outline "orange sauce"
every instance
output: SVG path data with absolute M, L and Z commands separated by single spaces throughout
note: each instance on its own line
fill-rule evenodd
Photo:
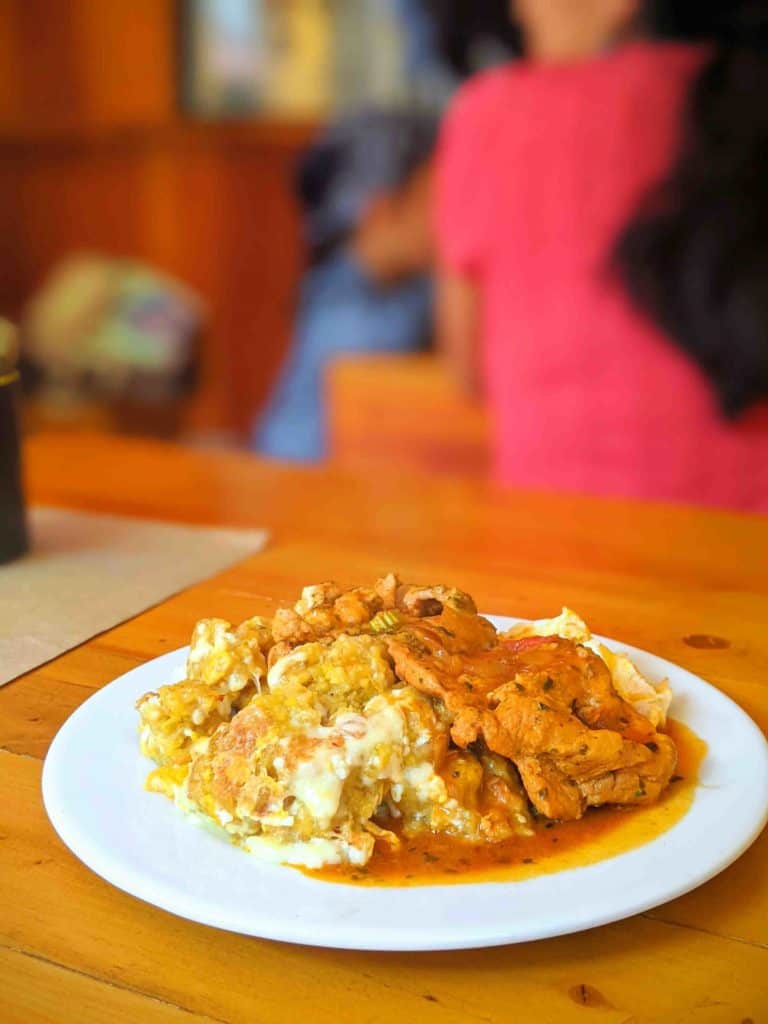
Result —
M 412 886 L 487 881 L 514 881 L 595 863 L 643 845 L 668 830 L 684 816 L 693 801 L 699 769 L 707 750 L 707 745 L 682 723 L 670 719 L 665 730 L 678 747 L 678 774 L 657 803 L 651 806 L 628 808 L 610 807 L 590 809 L 581 820 L 560 823 L 542 822 L 534 824 L 534 835 L 516 837 L 494 844 L 475 844 L 444 835 L 425 834 L 417 837 L 403 837 L 396 849 L 379 840 L 366 867 L 331 866 L 316 870 L 302 870 L 312 877 L 331 882 L 372 886 Z

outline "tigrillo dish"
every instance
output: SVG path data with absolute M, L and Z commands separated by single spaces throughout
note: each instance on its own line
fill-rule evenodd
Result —
M 403 585 L 393 573 L 373 584 L 346 590 L 331 582 L 305 587 L 294 606 L 279 609 L 272 619 L 254 617 L 235 627 L 221 619 L 205 619 L 195 625 L 184 679 L 145 694 L 138 702 L 141 751 L 158 765 L 147 778 L 147 788 L 170 797 L 183 812 L 212 828 L 254 856 L 292 865 L 338 881 L 386 881 L 387 874 L 418 880 L 419 870 L 444 877 L 476 871 L 480 865 L 529 864 L 625 818 L 629 808 L 648 808 L 692 778 L 682 727 L 666 722 L 671 693 L 666 682 L 646 680 L 626 655 L 611 651 L 593 637 L 580 616 L 565 608 L 557 618 L 524 623 L 502 633 L 477 611 L 472 597 L 451 586 Z M 679 763 L 686 760 L 686 779 L 681 779 Z

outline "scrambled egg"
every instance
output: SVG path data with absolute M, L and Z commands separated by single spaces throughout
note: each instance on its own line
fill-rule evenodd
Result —
M 218 726 L 230 719 L 233 712 L 242 708 L 259 688 L 266 675 L 265 653 L 272 640 L 268 621 L 255 616 L 236 627 L 223 619 L 206 619 L 198 621 L 193 632 L 186 668 L 186 678 L 181 682 L 164 686 L 143 696 L 137 704 L 140 717 L 140 745 L 142 752 L 163 768 L 188 764 L 194 756 L 206 750 L 209 739 Z M 162 770 L 153 774 L 150 785 L 164 792 L 165 776 Z M 167 777 L 174 783 L 176 776 L 171 772 Z
M 342 634 L 329 642 L 307 642 L 275 661 L 263 686 L 250 690 L 262 663 L 249 648 L 249 672 L 234 675 L 227 660 L 232 652 L 231 630 L 201 623 L 187 668 L 211 681 L 188 680 L 147 695 L 139 702 L 142 750 L 161 765 L 149 777 L 147 787 L 171 797 L 184 812 L 224 832 L 229 839 L 264 859 L 313 867 L 337 863 L 366 864 L 377 838 L 395 844 L 399 839 L 380 823 L 399 818 L 403 833 L 431 830 L 475 840 L 498 840 L 529 827 L 525 796 L 509 765 L 500 758 L 448 750 L 449 721 L 442 705 L 396 680 L 382 640 L 374 636 Z M 239 712 L 237 700 L 249 694 Z M 229 690 L 234 678 L 239 689 Z
M 395 785 L 407 792 L 410 780 L 432 774 L 432 766 L 447 745 L 447 723 L 442 723 L 431 701 L 408 686 L 397 685 L 382 642 L 372 637 L 342 635 L 331 644 L 308 643 L 276 662 L 269 674 L 269 691 L 256 696 L 226 727 L 216 731 L 207 752 L 196 757 L 185 785 L 176 789 L 176 801 L 186 810 L 193 810 L 221 828 L 235 841 L 264 858 L 310 866 L 344 862 L 363 864 L 370 858 L 377 830 L 370 820 Z
M 538 620 L 514 627 L 504 634 L 509 637 L 542 636 L 557 636 L 574 641 L 590 648 L 605 662 L 611 674 L 613 685 L 620 696 L 633 706 L 657 728 L 665 724 L 672 695 L 667 678 L 655 685 L 645 678 L 626 654 L 613 652 L 593 637 L 585 622 L 572 610 L 564 607 L 560 615 L 554 618 Z

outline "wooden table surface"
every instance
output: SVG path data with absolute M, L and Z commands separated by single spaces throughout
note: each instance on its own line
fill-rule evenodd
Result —
M 305 583 L 335 576 L 344 582 L 368 580 L 392 567 L 416 581 L 451 580 L 474 594 L 482 610 L 543 617 L 566 603 L 582 613 L 595 630 L 654 651 L 711 680 L 741 704 L 765 730 L 768 725 L 768 519 L 649 505 L 501 492 L 479 482 L 354 476 L 340 470 L 299 470 L 258 461 L 246 455 L 191 451 L 153 443 L 43 435 L 28 443 L 27 466 L 31 498 L 36 502 L 201 523 L 270 527 L 272 544 L 261 554 L 143 613 L 0 690 L 0 886 L 0 1020 L 5 1024 L 48 1022 L 278 1022 L 500 1024 L 504 1022 L 689 1022 L 741 1024 L 768 1021 L 768 833 L 734 865 L 695 892 L 630 920 L 569 937 L 488 950 L 408 955 L 323 950 L 254 940 L 185 921 L 123 894 L 91 873 L 64 848 L 47 821 L 40 799 L 41 761 L 58 727 L 95 689 L 139 663 L 184 644 L 196 618 L 214 614 L 236 620 L 273 609 Z M 684 639 L 694 633 L 720 636 L 728 645 L 713 650 L 690 647 Z

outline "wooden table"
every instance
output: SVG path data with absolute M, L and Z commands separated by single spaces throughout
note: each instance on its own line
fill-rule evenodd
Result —
M 450 580 L 473 592 L 484 610 L 535 616 L 554 612 L 565 602 L 582 612 L 595 630 L 653 650 L 710 679 L 739 702 L 764 728 L 768 727 L 768 520 L 650 505 L 499 492 L 478 482 L 353 476 L 340 470 L 294 470 L 241 455 L 182 450 L 160 444 L 44 435 L 28 443 L 28 476 L 34 501 L 204 523 L 270 527 L 273 542 L 265 552 L 165 602 L 0 690 L 0 840 L 0 1020 L 5 1024 L 45 1022 L 272 1022 L 498 1024 L 502 1022 L 688 1022 L 740 1024 L 768 1021 L 768 833 L 728 870 L 696 892 L 625 922 L 560 939 L 474 952 L 410 955 L 329 951 L 254 940 L 181 920 L 123 894 L 89 872 L 59 843 L 42 809 L 39 787 L 42 757 L 59 725 L 93 690 L 141 662 L 185 643 L 195 618 L 212 613 L 236 620 L 291 598 L 302 583 L 335 576 L 344 581 L 369 579 L 392 566 L 416 581 Z M 728 646 L 699 650 L 683 640 L 692 634 L 718 635 Z

